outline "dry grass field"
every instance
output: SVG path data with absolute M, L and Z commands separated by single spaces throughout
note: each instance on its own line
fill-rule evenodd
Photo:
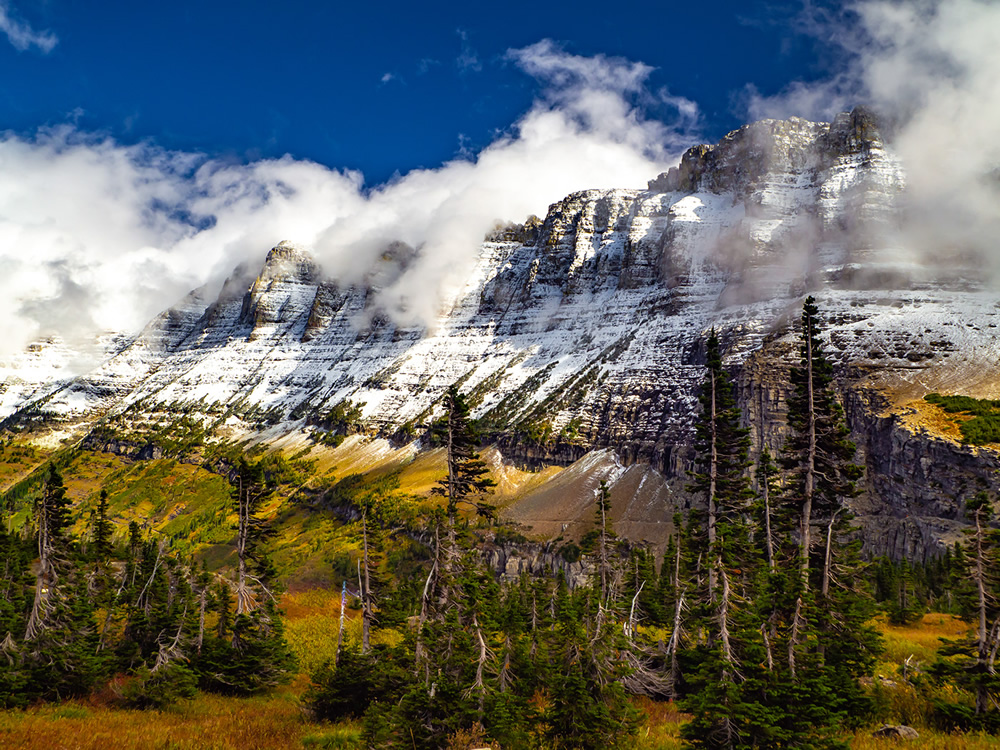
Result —
M 308 685 L 307 673 L 333 655 L 339 622 L 340 593 L 326 590 L 311 590 L 285 594 L 282 604 L 287 616 L 286 635 L 303 671 L 292 684 L 264 697 L 232 698 L 203 694 L 163 711 L 124 710 L 114 706 L 114 693 L 109 689 L 81 701 L 36 706 L 22 711 L 0 712 L 0 747 L 4 750 L 267 750 L 282 748 L 362 748 L 361 729 L 358 723 L 322 724 L 311 721 L 302 709 L 301 697 Z M 951 615 L 928 614 L 918 623 L 902 627 L 880 623 L 887 647 L 878 668 L 876 687 L 894 722 L 916 726 L 921 738 L 907 742 L 873 739 L 870 727 L 844 739 L 856 750 L 876 750 L 905 747 L 915 750 L 976 750 L 1000 747 L 1000 738 L 982 735 L 947 735 L 926 727 L 926 700 L 898 676 L 901 664 L 909 658 L 909 668 L 918 670 L 932 661 L 942 638 L 956 638 L 968 631 L 968 625 Z M 648 718 L 635 743 L 635 750 L 679 750 L 682 746 L 679 736 L 684 717 L 672 703 L 635 699 Z M 361 638 L 357 611 L 347 610 L 346 638 L 351 641 Z

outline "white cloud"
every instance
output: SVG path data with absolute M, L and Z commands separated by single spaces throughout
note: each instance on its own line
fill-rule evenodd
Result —
M 459 37 L 461 41 L 461 49 L 460 53 L 456 59 L 456 65 L 460 72 L 480 72 L 482 69 L 482 64 L 477 54 L 469 41 L 467 31 L 457 28 L 456 33 Z
M 17 49 L 23 51 L 35 46 L 43 53 L 50 53 L 58 42 L 57 36 L 49 31 L 37 32 L 29 24 L 15 17 L 8 2 L 0 0 L 0 29 L 7 37 L 10 43 Z
M 925 260 L 951 259 L 956 255 L 978 255 L 1000 268 L 1000 139 L 996 135 L 1000 116 L 1000 44 L 996 43 L 1000 22 L 1000 3 L 987 0 L 869 0 L 848 5 L 841 14 L 804 17 L 806 29 L 839 49 L 841 65 L 830 77 L 814 82 L 794 82 L 776 96 L 763 97 L 750 89 L 747 106 L 751 117 L 796 115 L 825 120 L 857 104 L 867 104 L 881 117 L 906 170 L 909 212 L 898 241 L 921 253 Z
M 404 241 L 421 252 L 407 274 L 382 293 L 381 303 L 402 320 L 433 323 L 441 300 L 472 264 L 482 239 L 497 218 L 520 220 L 575 190 L 591 187 L 640 187 L 674 161 L 691 137 L 682 131 L 644 117 L 641 101 L 662 103 L 662 98 L 643 89 L 650 68 L 620 59 L 576 57 L 546 43 L 510 53 L 510 58 L 544 84 L 544 92 L 524 116 L 473 159 L 457 159 L 436 169 L 416 170 L 366 192 L 361 175 L 287 157 L 244 164 L 227 163 L 198 154 L 166 151 L 148 143 L 126 145 L 65 126 L 28 137 L 0 134 L 0 291 L 1 350 L 14 351 L 37 336 L 56 334 L 84 339 L 101 330 L 135 330 L 190 289 L 208 282 L 218 283 L 241 261 L 259 264 L 268 248 L 285 238 L 313 247 L 329 273 L 346 281 L 362 279 L 390 241 Z M 677 100 L 677 122 L 685 129 L 698 117 L 691 103 Z

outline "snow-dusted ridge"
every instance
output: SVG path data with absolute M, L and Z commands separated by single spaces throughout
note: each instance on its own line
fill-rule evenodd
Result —
M 258 274 L 238 271 L 211 303 L 196 292 L 152 322 L 141 334 L 81 377 L 59 382 L 60 365 L 70 354 L 55 344 L 0 370 L 0 417 L 36 403 L 70 429 L 137 404 L 218 404 L 269 411 L 277 419 L 274 435 L 301 425 L 300 417 L 348 399 L 361 406 L 367 426 L 385 436 L 426 418 L 446 387 L 459 381 L 514 456 L 570 462 L 592 449 L 613 448 L 625 463 L 645 461 L 669 478 L 683 474 L 702 366 L 702 339 L 712 326 L 721 332 L 728 363 L 736 369 L 749 358 L 779 373 L 795 356 L 787 326 L 796 320 L 804 293 L 813 292 L 830 327 L 825 335 L 830 352 L 851 376 L 852 388 L 881 388 L 918 397 L 932 388 L 1000 397 L 997 293 L 968 283 L 971 274 L 954 273 L 960 284 L 942 284 L 892 246 L 897 197 L 905 188 L 905 171 L 883 142 L 872 116 L 859 110 L 825 125 L 797 119 L 755 123 L 730 134 L 716 146 L 691 148 L 678 167 L 650 182 L 647 190 L 581 191 L 552 205 L 541 227 L 483 242 L 473 272 L 428 329 L 398 325 L 379 310 L 377 287 L 405 270 L 405 256 L 390 251 L 365 284 L 344 286 L 325 276 L 306 250 L 284 242 L 272 249 Z M 749 406 L 753 398 L 781 390 L 753 382 L 746 367 L 742 386 L 748 418 L 758 440 L 778 440 L 770 425 L 782 407 L 776 396 L 771 409 Z

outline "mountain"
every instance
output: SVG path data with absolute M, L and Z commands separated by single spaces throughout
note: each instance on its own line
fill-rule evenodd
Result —
M 859 109 L 828 122 L 761 120 L 685 153 L 679 165 L 651 180 L 645 190 L 581 190 L 550 206 L 546 219 L 498 229 L 484 240 L 472 273 L 441 305 L 432 325 L 397 323 L 381 304 L 379 292 L 405 276 L 418 249 L 392 244 L 360 283 L 346 284 L 327 276 L 307 250 L 285 242 L 272 249 L 258 273 L 238 268 L 213 300 L 200 289 L 155 319 L 137 337 L 107 339 L 104 360 L 81 376 L 58 379 L 73 355 L 57 342 L 45 344 L 0 368 L 0 408 L 7 427 L 42 425 L 48 441 L 80 439 L 98 425 L 132 426 L 170 421 L 179 413 L 210 426 L 214 436 L 300 446 L 337 405 L 361 409 L 352 423 L 370 453 L 408 461 L 423 444 L 411 442 L 434 415 L 444 389 L 457 382 L 468 395 L 492 445 L 496 467 L 567 467 L 545 481 L 513 483 L 503 513 L 545 535 L 579 532 L 591 523 L 594 490 L 602 478 L 613 484 L 614 517 L 622 534 L 663 544 L 674 512 L 691 504 L 685 486 L 707 333 L 717 329 L 755 445 L 781 450 L 789 370 L 797 358 L 796 323 L 805 293 L 815 294 L 828 327 L 822 336 L 837 369 L 837 383 L 867 474 L 864 492 L 854 502 L 869 552 L 921 558 L 955 538 L 962 523 L 962 499 L 983 482 L 993 485 L 1000 462 L 995 448 L 962 445 L 921 398 L 932 391 L 998 398 L 998 298 L 974 264 L 925 268 L 897 247 L 907 177 L 870 112 Z

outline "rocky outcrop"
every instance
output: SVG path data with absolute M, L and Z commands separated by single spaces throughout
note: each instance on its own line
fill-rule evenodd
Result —
M 595 568 L 594 562 L 588 558 L 580 558 L 578 549 L 574 559 L 567 559 L 567 555 L 550 544 L 520 543 L 522 544 L 490 545 L 483 549 L 483 554 L 486 564 L 506 580 L 516 580 L 524 575 L 535 576 L 557 576 L 562 572 L 570 588 L 588 585 L 593 579 Z
M 913 740 L 919 738 L 919 733 L 911 727 L 903 725 L 884 725 L 871 733 L 874 738 L 884 738 L 900 740 Z

